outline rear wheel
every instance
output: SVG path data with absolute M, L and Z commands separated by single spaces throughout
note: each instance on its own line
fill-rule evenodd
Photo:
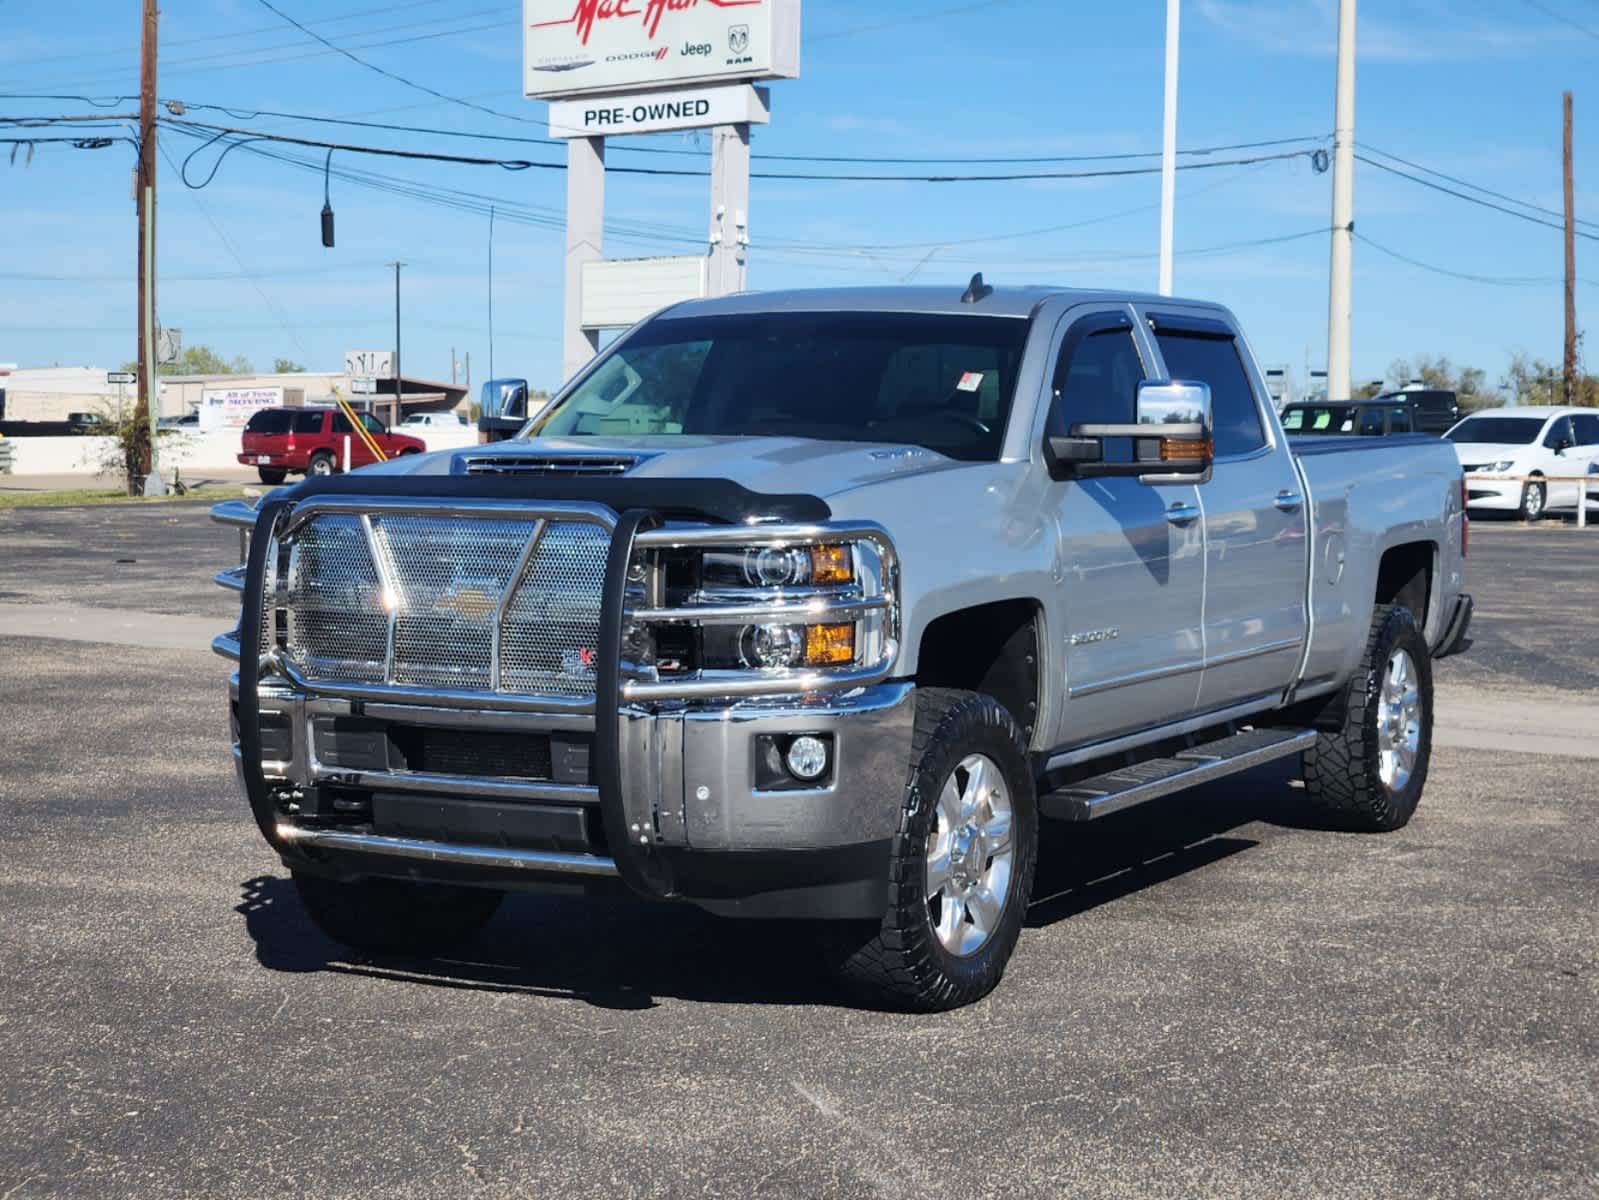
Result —
M 1541 480 L 1532 480 L 1524 485 L 1519 511 L 1519 515 L 1524 521 L 1534 522 L 1540 520 L 1544 514 L 1547 506 L 1547 485 Z
M 275 486 L 283 483 L 287 476 L 287 469 L 260 467 L 257 472 L 262 483 Z
M 889 907 L 877 929 L 863 943 L 853 946 L 842 968 L 845 976 L 891 1006 L 927 1011 L 954 1009 L 980 999 L 998 984 L 1018 940 L 1031 891 L 1037 852 L 1037 809 L 1025 737 L 1010 713 L 989 695 L 941 689 L 918 690 L 912 768 L 891 866 Z
M 1341 729 L 1322 733 L 1304 757 L 1304 779 L 1312 806 L 1333 823 L 1348 829 L 1379 832 L 1401 828 L 1413 815 L 1426 780 L 1430 761 L 1433 698 L 1430 653 L 1412 614 L 1406 607 L 1383 605 L 1376 608 L 1364 658 L 1343 704 Z
M 308 474 L 312 476 L 331 476 L 337 469 L 334 457 L 328 451 L 319 451 L 311 456 L 308 465 Z
M 496 912 L 503 895 L 495 890 L 374 878 L 344 882 L 295 871 L 293 877 L 301 902 L 317 927 L 330 938 L 356 950 L 429 958 L 470 942 Z

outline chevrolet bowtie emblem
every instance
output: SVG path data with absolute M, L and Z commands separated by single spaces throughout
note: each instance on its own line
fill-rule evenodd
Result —
M 440 611 L 451 613 L 463 619 L 480 621 L 491 615 L 497 609 L 497 599 L 478 587 L 460 587 L 441 596 L 435 603 L 435 608 Z

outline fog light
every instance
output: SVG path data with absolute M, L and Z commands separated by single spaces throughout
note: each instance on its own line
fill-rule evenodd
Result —
M 794 739 L 786 752 L 786 764 L 789 770 L 796 778 L 809 781 L 820 778 L 828 769 L 829 751 L 827 745 L 817 737 L 806 735 Z

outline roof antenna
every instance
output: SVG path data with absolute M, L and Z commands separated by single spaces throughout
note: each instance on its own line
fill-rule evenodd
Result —
M 984 283 L 982 273 L 979 272 L 973 276 L 968 288 L 962 298 L 962 303 L 973 304 L 980 302 L 993 294 L 994 289 Z

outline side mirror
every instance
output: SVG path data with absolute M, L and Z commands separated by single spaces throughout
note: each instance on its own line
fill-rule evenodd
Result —
M 1150 483 L 1208 478 L 1214 459 L 1212 401 L 1209 387 L 1205 383 L 1176 381 L 1165 383 L 1144 382 L 1138 385 L 1135 409 L 1136 423 L 1129 425 L 1074 425 L 1067 437 L 1052 436 L 1047 440 L 1052 472 L 1061 477 L 1137 476 Z M 1124 463 L 1104 462 L 1103 441 L 1114 436 L 1133 439 L 1134 461 Z

